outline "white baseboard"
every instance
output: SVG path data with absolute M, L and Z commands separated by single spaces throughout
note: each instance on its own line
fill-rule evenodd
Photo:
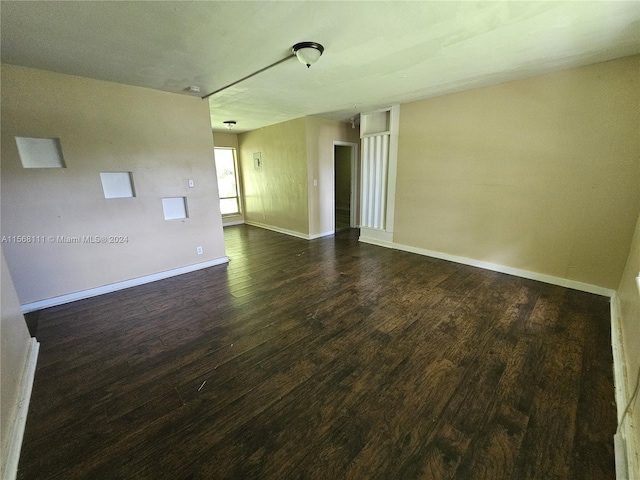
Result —
M 627 374 L 624 356 L 622 333 L 620 325 L 620 311 L 618 297 L 615 293 L 611 299 L 611 332 L 613 359 L 615 392 L 617 412 L 617 422 L 621 420 L 628 401 L 627 392 Z M 638 447 L 635 440 L 634 426 L 628 414 L 623 424 L 619 426 L 619 434 L 615 436 L 616 480 L 640 480 L 640 463 L 638 457 Z
M 335 230 L 331 230 L 323 232 L 316 234 L 306 234 L 277 227 L 252 221 L 244 221 L 245 224 L 269 230 L 288 235 L 307 240 L 311 240 L 335 234 Z
M 241 219 L 226 221 L 225 222 L 223 218 L 223 227 L 238 225 L 244 224 L 245 223 L 244 219 Z
M 261 228 L 288 235 L 307 240 L 311 237 L 307 234 L 306 234 L 277 227 L 271 225 L 263 224 L 259 222 L 249 221 L 245 220 L 245 224 Z
M 393 232 L 388 232 L 384 230 L 361 227 L 359 241 L 388 248 L 399 249 L 397 245 L 393 241 Z
M 553 276 L 539 273 L 486 262 L 473 259 L 415 247 L 400 244 L 382 239 L 373 238 L 360 236 L 360 241 L 386 247 L 391 248 L 449 261 L 507 274 L 551 284 L 585 292 L 610 297 L 614 295 L 615 291 L 611 289 Z
M 335 230 L 331 230 L 317 234 L 312 234 L 308 236 L 309 238 L 309 240 L 311 240 L 324 237 L 326 236 L 330 236 L 334 234 L 335 234 Z
M 42 300 L 22 305 L 21 308 L 23 313 L 27 313 L 38 310 L 68 303 L 75 301 L 93 297 L 144 284 L 214 266 L 224 264 L 229 262 L 229 258 L 225 256 L 216 259 L 153 274 L 124 281 L 60 296 Z
M 9 434 L 6 450 L 6 457 L 2 459 L 1 479 L 5 480 L 15 480 L 18 466 L 27 417 L 29 404 L 33 386 L 38 355 L 40 345 L 35 338 L 31 338 L 28 354 L 24 367 L 20 387 L 18 409 L 15 415 Z

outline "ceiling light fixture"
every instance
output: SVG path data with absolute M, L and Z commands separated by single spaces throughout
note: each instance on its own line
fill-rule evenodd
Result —
M 324 52 L 324 48 L 321 44 L 314 42 L 303 42 L 295 44 L 292 48 L 292 53 L 288 56 L 280 60 L 238 80 L 226 86 L 212 92 L 200 98 L 205 99 L 250 78 L 271 68 L 294 57 L 298 58 L 301 63 L 305 64 L 308 68 L 317 61 Z
M 227 129 L 230 130 L 234 128 L 236 124 L 236 121 L 235 121 L 229 120 L 231 121 L 225 121 L 223 122 L 226 126 Z
M 316 63 L 324 51 L 324 47 L 320 44 L 315 42 L 302 42 L 293 46 L 292 49 L 293 52 L 300 62 L 304 64 L 309 68 L 312 64 Z

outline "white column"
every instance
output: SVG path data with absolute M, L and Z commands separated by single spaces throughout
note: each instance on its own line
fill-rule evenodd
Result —
M 361 115 L 362 158 L 361 179 L 362 198 L 361 205 L 361 241 L 386 245 L 390 246 L 393 241 L 393 231 L 395 200 L 395 186 L 397 166 L 397 141 L 399 126 L 399 105 L 389 108 Z

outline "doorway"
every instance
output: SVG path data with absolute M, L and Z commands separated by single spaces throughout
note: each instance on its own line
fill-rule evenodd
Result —
M 356 215 L 357 211 L 357 144 L 334 142 L 334 228 L 336 232 L 345 229 L 357 227 Z

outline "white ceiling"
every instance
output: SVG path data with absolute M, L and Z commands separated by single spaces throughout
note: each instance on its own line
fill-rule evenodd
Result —
M 238 133 L 310 114 L 344 121 L 362 112 L 390 105 L 640 53 L 640 2 L 610 1 L 582 2 L 502 1 L 498 2 L 308 1 L 243 2 L 193 1 L 160 2 L 1 2 L 2 62 L 190 95 L 200 96 L 223 87 L 290 54 L 292 45 L 302 41 L 317 41 L 325 46 L 324 56 L 309 69 L 292 59 L 209 98 L 213 129 L 224 129 L 223 120 L 236 120 Z M 200 95 L 187 92 L 190 84 L 201 87 Z

